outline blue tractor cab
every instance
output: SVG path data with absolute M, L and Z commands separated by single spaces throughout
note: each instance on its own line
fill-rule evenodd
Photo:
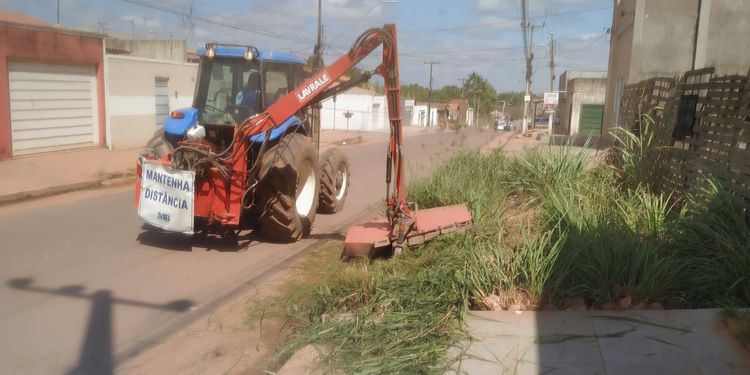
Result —
M 205 47 L 198 50 L 200 61 L 192 107 L 172 111 L 165 122 L 164 137 L 173 147 L 182 140 L 190 129 L 199 124 L 205 128 L 205 138 L 222 149 L 228 147 L 233 135 L 234 127 L 255 115 L 264 112 L 267 108 L 300 84 L 305 80 L 303 68 L 304 62 L 298 57 L 285 53 L 261 51 L 251 46 L 232 45 L 209 43 Z M 282 135 L 291 131 L 304 133 L 310 136 L 309 131 L 303 124 L 302 115 L 289 117 L 280 127 L 272 131 L 269 140 L 274 141 Z M 262 133 L 250 139 L 254 142 L 262 142 L 266 137 Z

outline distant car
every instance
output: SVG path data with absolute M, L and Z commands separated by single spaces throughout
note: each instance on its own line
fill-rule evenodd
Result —
M 499 120 L 495 122 L 495 130 L 498 131 L 510 131 L 511 129 L 511 125 L 507 122 L 504 120 Z

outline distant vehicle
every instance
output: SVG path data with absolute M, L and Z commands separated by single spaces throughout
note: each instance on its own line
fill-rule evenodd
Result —
M 504 120 L 497 120 L 495 123 L 495 130 L 498 131 L 509 131 L 511 130 L 511 126 L 509 123 Z
M 506 123 L 502 120 L 496 120 L 494 124 L 494 127 L 495 131 L 500 131 L 504 130 L 505 124 Z

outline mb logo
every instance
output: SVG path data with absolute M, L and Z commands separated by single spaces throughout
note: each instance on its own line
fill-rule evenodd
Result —
M 170 215 L 165 213 L 159 212 L 158 213 L 158 220 L 165 222 L 170 222 Z

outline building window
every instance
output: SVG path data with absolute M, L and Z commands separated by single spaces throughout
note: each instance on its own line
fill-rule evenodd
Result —
M 169 114 L 169 95 L 168 84 L 169 78 L 161 77 L 155 77 L 155 115 L 156 127 L 162 127 Z

